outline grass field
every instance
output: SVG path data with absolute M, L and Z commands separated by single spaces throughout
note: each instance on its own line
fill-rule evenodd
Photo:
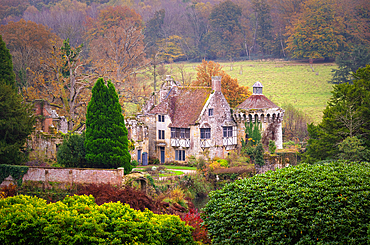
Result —
M 332 76 L 332 69 L 337 67 L 334 63 L 313 63 L 313 71 L 308 63 L 303 62 L 274 60 L 270 61 L 255 61 L 225 62 L 220 62 L 224 71 L 231 75 L 232 78 L 237 78 L 240 85 L 248 86 L 250 91 L 252 91 L 252 86 L 256 81 L 260 81 L 264 85 L 263 94 L 283 109 L 286 104 L 293 104 L 296 108 L 301 110 L 311 117 L 316 124 L 320 122 L 322 117 L 322 111 L 326 106 L 327 102 L 331 95 L 332 85 L 328 83 Z M 166 74 L 171 74 L 177 81 L 181 81 L 180 66 L 184 66 L 184 70 L 192 80 L 196 79 L 196 66 L 200 63 L 174 63 L 166 65 L 167 70 Z M 134 111 L 136 107 L 128 108 L 128 109 Z

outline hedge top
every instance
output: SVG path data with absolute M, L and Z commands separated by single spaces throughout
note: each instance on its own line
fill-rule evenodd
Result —
M 210 200 L 204 209 L 204 220 L 210 234 L 214 239 L 214 243 L 268 244 L 306 244 L 319 241 L 324 243 L 339 244 L 349 243 L 358 244 L 365 244 L 367 240 L 368 225 L 370 221 L 370 180 L 369 163 L 358 163 L 333 162 L 314 165 L 303 164 L 293 167 L 289 167 L 250 178 L 237 181 L 226 186 L 222 189 L 211 193 Z

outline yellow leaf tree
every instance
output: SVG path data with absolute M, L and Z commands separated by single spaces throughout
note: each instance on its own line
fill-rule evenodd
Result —
M 287 49 L 291 54 L 293 58 L 307 58 L 311 59 L 324 58 L 330 58 L 335 57 L 338 53 L 339 49 L 345 45 L 345 39 L 343 35 L 344 26 L 342 18 L 336 13 L 336 2 L 333 0 L 307 0 L 305 3 L 301 14 L 294 20 L 287 33 L 288 37 L 287 44 Z

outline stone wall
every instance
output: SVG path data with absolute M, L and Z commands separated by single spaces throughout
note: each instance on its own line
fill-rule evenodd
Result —
M 271 170 L 274 171 L 277 169 L 280 169 L 291 165 L 293 166 L 297 165 L 298 160 L 298 156 L 297 153 L 278 153 L 274 155 L 266 154 L 265 153 L 264 158 L 265 164 L 262 166 L 255 165 L 256 174 L 261 174 Z
M 110 170 L 100 169 L 85 169 L 73 168 L 75 169 L 44 167 L 29 167 L 28 171 L 23 177 L 23 182 L 30 181 L 42 183 L 48 185 L 52 183 L 58 183 L 62 186 L 68 185 L 70 186 L 74 184 L 105 184 L 109 183 L 113 185 L 121 186 L 123 184 L 124 174 L 124 169 L 114 169 Z M 3 182 L 0 186 L 8 185 L 13 182 L 13 179 L 8 177 Z

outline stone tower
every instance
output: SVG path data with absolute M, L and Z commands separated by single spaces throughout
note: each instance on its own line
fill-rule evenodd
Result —
M 241 138 L 245 138 L 245 123 L 254 122 L 252 123 L 259 121 L 262 125 L 262 130 L 261 135 L 267 130 L 275 129 L 270 133 L 275 139 L 275 143 L 278 149 L 283 149 L 282 140 L 282 122 L 285 111 L 276 105 L 265 96 L 262 94 L 263 86 L 260 82 L 256 82 L 253 86 L 253 94 L 237 107 L 234 111 L 233 116 L 238 125 L 238 142 L 241 142 Z

